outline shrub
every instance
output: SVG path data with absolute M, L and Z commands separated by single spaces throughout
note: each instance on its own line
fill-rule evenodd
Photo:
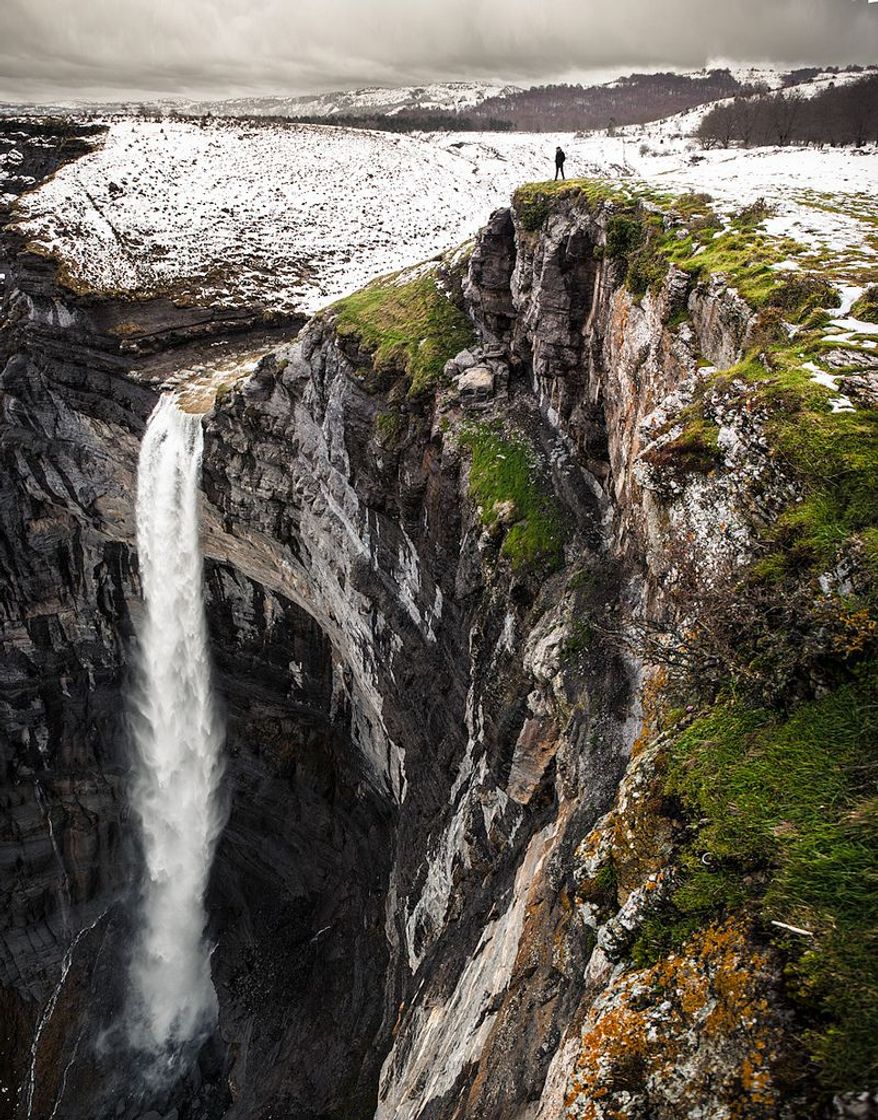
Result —
M 750 229 L 755 228 L 774 213 L 774 208 L 766 202 L 764 198 L 760 197 L 750 204 L 741 209 L 733 218 L 733 223 L 741 228 Z
M 777 284 L 768 297 L 768 305 L 782 310 L 791 318 L 800 321 L 813 311 L 818 309 L 838 307 L 840 303 L 840 296 L 835 286 L 826 278 L 814 273 L 789 272 L 780 276 Z
M 397 446 L 403 433 L 404 427 L 403 417 L 399 411 L 388 411 L 377 414 L 375 418 L 376 439 L 383 448 L 392 449 Z
M 706 234 L 723 228 L 723 224 L 721 219 L 714 211 L 708 211 L 707 213 L 695 215 L 689 224 L 689 228 L 692 233 L 696 235 Z
M 664 279 L 668 271 L 668 262 L 657 250 L 652 238 L 649 238 L 640 248 L 629 256 L 626 283 L 632 294 L 639 297 L 644 295 L 650 288 L 657 287 Z
M 747 342 L 749 347 L 758 351 L 765 351 L 774 346 L 785 344 L 789 341 L 789 335 L 785 325 L 783 313 L 780 308 L 771 306 L 762 309 L 757 315 L 748 335 Z
M 630 216 L 624 215 L 613 215 L 607 223 L 606 238 L 606 252 L 608 257 L 613 258 L 626 257 L 643 243 L 645 237 L 645 233 L 642 222 Z

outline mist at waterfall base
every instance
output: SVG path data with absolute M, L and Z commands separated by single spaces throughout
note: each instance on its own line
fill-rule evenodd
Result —
M 143 875 L 129 977 L 125 1028 L 129 1044 L 142 1056 L 145 1079 L 152 1083 L 170 1082 L 182 1074 L 216 1021 L 217 1001 L 210 974 L 210 951 L 205 939 L 206 913 L 204 899 L 213 853 L 225 818 L 218 793 L 222 771 L 223 728 L 213 696 L 203 594 L 203 569 L 199 536 L 199 492 L 203 441 L 200 416 L 181 412 L 173 396 L 163 396 L 152 413 L 141 446 L 138 465 L 136 515 L 137 546 L 144 604 L 138 638 L 130 710 L 136 757 L 129 797 L 139 825 L 143 857 Z

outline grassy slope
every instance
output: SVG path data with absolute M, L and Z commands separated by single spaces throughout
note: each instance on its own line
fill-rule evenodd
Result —
M 791 991 L 810 1022 L 808 1040 L 826 1083 L 832 1088 L 862 1086 L 876 1076 L 875 1040 L 878 1035 L 878 720 L 878 661 L 862 664 L 852 679 L 827 696 L 798 704 L 787 714 L 755 708 L 730 698 L 720 703 L 685 731 L 672 748 L 667 789 L 688 809 L 693 825 L 681 857 L 685 876 L 669 911 L 648 926 L 635 953 L 642 959 L 670 947 L 691 931 L 723 913 L 751 906 L 756 895 L 763 920 L 795 926 L 809 933 L 788 933 L 777 925 L 772 932 L 787 942 Z
M 384 277 L 335 304 L 332 309 L 338 333 L 342 336 L 356 336 L 371 353 L 374 367 L 378 373 L 390 369 L 397 370 L 410 378 L 409 395 L 414 397 L 437 385 L 447 361 L 473 342 L 474 334 L 470 321 L 439 286 L 435 270 L 410 280 L 397 276 Z
M 550 571 L 559 567 L 563 561 L 564 532 L 561 514 L 550 487 L 542 482 L 534 450 L 525 436 L 519 433 L 505 433 L 495 425 L 480 424 L 466 427 L 461 435 L 461 443 L 471 451 L 472 459 L 469 476 L 469 490 L 480 511 L 482 522 L 490 529 L 498 523 L 498 508 L 503 503 L 511 503 L 512 509 L 508 515 L 509 525 L 500 551 L 510 560 L 513 570 Z

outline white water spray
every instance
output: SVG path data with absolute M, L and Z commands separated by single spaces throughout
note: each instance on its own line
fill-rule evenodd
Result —
M 216 999 L 204 935 L 206 920 L 204 898 L 214 847 L 223 822 L 217 794 L 221 775 L 222 728 L 212 696 L 204 604 L 202 562 L 199 538 L 199 489 L 202 449 L 201 416 L 183 413 L 172 396 L 163 396 L 150 417 L 139 455 L 137 488 L 137 546 L 146 612 L 139 630 L 139 655 L 134 708 L 134 734 L 138 758 L 130 799 L 140 821 L 145 862 L 140 937 L 132 960 L 129 1035 L 134 1046 L 175 1066 L 189 1042 L 198 1041 L 216 1022 Z

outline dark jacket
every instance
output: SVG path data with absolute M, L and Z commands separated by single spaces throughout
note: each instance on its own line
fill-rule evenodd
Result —
M 555 164 L 559 167 L 563 165 L 565 161 L 565 154 L 559 146 L 556 150 L 555 159 Z

